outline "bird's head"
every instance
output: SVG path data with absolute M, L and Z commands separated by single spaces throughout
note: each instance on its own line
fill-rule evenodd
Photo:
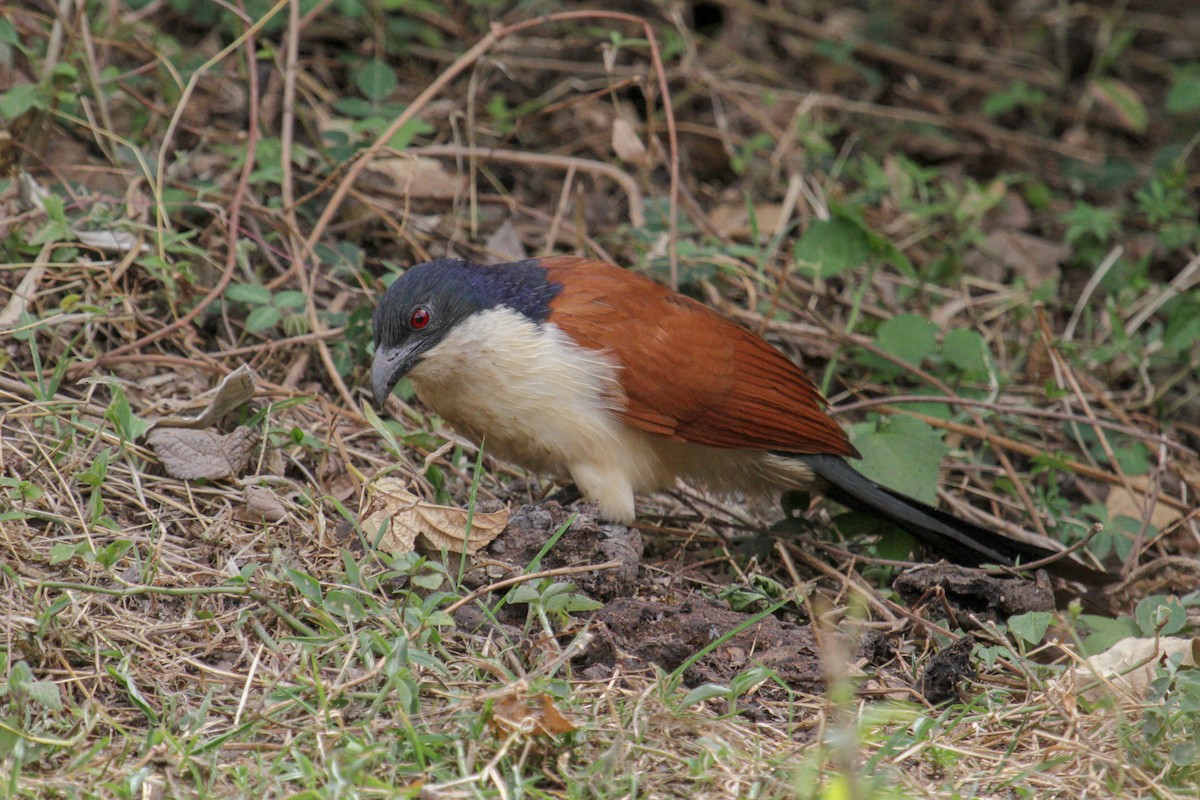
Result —
M 377 406 L 382 407 L 398 381 L 413 369 L 439 343 L 460 324 L 473 315 L 498 306 L 508 306 L 537 322 L 543 322 L 549 315 L 549 302 L 562 288 L 547 279 L 546 270 L 535 260 L 487 266 L 460 260 L 444 259 L 415 265 L 393 282 L 379 302 L 372 319 L 375 350 L 372 371 L 372 391 Z

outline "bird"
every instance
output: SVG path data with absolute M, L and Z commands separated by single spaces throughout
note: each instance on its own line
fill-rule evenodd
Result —
M 1112 576 L 1049 549 L 1005 536 L 895 491 L 860 474 L 847 460 L 860 455 L 829 411 L 829 404 L 805 373 L 773 345 L 701 303 L 621 266 L 585 257 L 558 255 L 490 265 L 443 258 L 410 267 L 387 287 L 372 316 L 374 347 L 370 388 L 381 409 L 401 377 L 408 377 L 418 398 L 461 434 L 481 444 L 489 454 L 532 471 L 569 478 L 606 520 L 627 523 L 635 519 L 635 495 L 672 488 L 679 479 L 723 494 L 796 490 L 818 493 L 846 507 L 885 519 L 903 528 L 937 556 L 970 567 L 992 564 L 1010 567 L 1050 559 L 1044 568 L 1060 577 L 1091 584 L 1111 582 Z

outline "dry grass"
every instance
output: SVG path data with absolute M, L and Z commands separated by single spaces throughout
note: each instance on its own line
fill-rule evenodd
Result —
M 286 4 L 283 29 L 231 25 L 216 36 L 160 3 L 135 13 L 121 5 L 19 2 L 0 11 L 30 49 L 2 64 L 0 88 L 69 67 L 88 103 L 49 99 L 0 131 L 0 163 L 66 200 L 62 214 L 21 197 L 18 180 L 0 184 L 0 309 L 16 314 L 0 327 L 0 588 L 3 610 L 0 746 L 4 797 L 380 796 L 465 797 L 1195 797 L 1197 770 L 1167 757 L 1200 727 L 1182 683 L 1171 696 L 1120 695 L 1095 707 L 1052 683 L 1076 659 L 1078 614 L 1064 611 L 1038 650 L 996 625 L 978 630 L 980 673 L 953 707 L 927 707 L 911 687 L 933 652 L 960 634 L 937 607 L 906 608 L 886 587 L 887 559 L 799 538 L 750 560 L 735 546 L 776 512 L 681 492 L 642 503 L 648 549 L 640 594 L 670 604 L 767 577 L 792 596 L 782 616 L 813 616 L 828 688 L 815 694 L 771 676 L 733 698 L 689 703 L 686 676 L 618 659 L 606 675 L 576 667 L 608 634 L 584 614 L 504 615 L 474 632 L 445 612 L 465 594 L 457 567 L 378 552 L 355 530 L 365 478 L 394 469 L 430 498 L 531 501 L 551 487 L 485 459 L 411 402 L 391 427 L 364 417 L 365 314 L 390 268 L 450 252 L 486 258 L 516 241 L 530 253 L 577 250 L 636 265 L 683 284 L 806 363 L 850 422 L 878 410 L 919 414 L 952 445 L 941 503 L 1005 530 L 1081 518 L 1125 488 L 1133 499 L 1122 562 L 1131 580 L 1101 603 L 1125 618 L 1149 594 L 1180 598 L 1191 617 L 1176 636 L 1196 633 L 1198 345 L 1167 366 L 1154 360 L 1173 304 L 1197 294 L 1196 240 L 1172 249 L 1129 214 L 1098 257 L 1119 251 L 1149 264 L 1128 296 L 1066 263 L 1034 254 L 1014 269 L 988 234 L 1021 232 L 1054 245 L 1082 165 L 1120 156 L 1142 174 L 1179 132 L 1160 119 L 1138 135 L 1103 101 L 1074 102 L 1046 48 L 1023 44 L 1062 25 L 1100 63 L 1115 28 L 1134 30 L 1125 85 L 1157 110 L 1172 67 L 1151 45 L 1198 60 L 1195 15 L 1134 8 L 1114 23 L 1100 8 L 1043 6 L 1028 20 L 979 4 L 963 20 L 897 3 L 892 45 L 860 34 L 878 19 L 852 8 L 786 9 L 740 1 L 717 3 L 723 22 L 708 39 L 667 6 L 647 5 L 648 27 L 615 13 L 579 12 L 550 23 L 511 12 L 498 27 L 480 26 L 469 3 L 413 13 L 421 35 L 398 56 L 361 21 Z M 249 467 L 238 477 L 203 483 L 170 478 L 140 435 L 142 422 L 201 411 L 218 379 L 245 362 L 256 370 L 258 395 L 243 413 L 259 436 Z M 804 275 L 789 258 L 796 230 L 848 203 L 915 268 L 879 264 L 827 279 Z M 994 368 L 974 385 L 905 362 L 878 345 L 875 323 L 908 311 L 983 335 Z M 578 729 L 551 738 L 492 723 L 498 701 L 548 696 Z M 354 71 L 378 55 L 397 70 L 399 86 L 358 120 L 337 100 L 354 95 Z M 1019 80 L 1050 95 L 1038 112 L 990 119 L 977 106 Z M 383 156 L 395 131 L 417 118 L 430 124 L 411 149 L 444 167 L 417 175 Z M 223 300 L 231 284 L 267 287 L 282 319 L 259 332 L 246 330 L 252 306 Z M 615 156 L 610 129 L 622 117 L 649 148 L 643 163 Z M 275 522 L 248 512 L 246 490 L 268 488 L 285 511 Z M 123 232 L 136 244 L 113 249 L 79 245 L 74 230 Z M 1145 443 L 1151 468 L 1136 476 L 1120 467 L 1130 442 Z M 1051 198 L 1037 209 L 1011 188 L 1033 175 Z M 863 195 L 843 187 L 869 184 L 867 162 L 889 176 L 889 189 Z M 726 217 L 749 204 L 760 216 L 760 238 Z M 870 636 L 885 637 L 887 657 L 850 656 Z M 931 175 L 909 195 L 895 188 L 915 178 L 900 156 Z M 1038 286 L 1040 268 L 1078 308 Z M 344 134 L 358 147 L 353 158 L 335 149 Z

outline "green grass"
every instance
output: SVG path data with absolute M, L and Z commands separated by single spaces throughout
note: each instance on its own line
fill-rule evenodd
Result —
M 1195 180 L 1200 61 L 1188 56 L 1192 21 L 1124 7 L 1074 9 L 1069 19 L 931 14 L 915 4 L 793 13 L 755 4 L 719 3 L 678 24 L 650 3 L 650 28 L 598 15 L 504 30 L 552 9 L 536 5 L 337 2 L 304 19 L 312 4 L 164 2 L 4 5 L 0 20 L 0 797 L 677 797 L 708 798 L 1195 797 L 1200 783 L 1200 696 L 1194 667 L 1156 662 L 1146 689 L 1085 695 L 1072 670 L 1124 637 L 1185 639 L 1197 635 L 1196 492 L 1200 476 L 1200 201 Z M 566 572 L 519 564 L 517 583 L 485 594 L 457 554 L 383 553 L 361 532 L 369 480 L 388 472 L 431 501 L 471 507 L 538 500 L 550 482 L 514 472 L 454 435 L 401 387 L 401 414 L 385 421 L 365 406 L 372 306 L 385 283 L 411 263 L 448 254 L 488 258 L 506 222 L 527 252 L 583 252 L 670 280 L 768 338 L 803 365 L 834 401 L 872 476 L 1000 529 L 1022 528 L 1075 544 L 1130 577 L 1118 593 L 985 625 L 947 616 L 940 602 L 907 608 L 889 585 L 912 542 L 844 515 L 786 521 L 780 541 L 757 537 L 783 514 L 773 506 L 680 493 L 640 499 L 645 548 L 637 595 L 672 608 L 714 597 L 746 616 L 668 664 L 639 661 L 638 637 L 617 640 Z M 145 435 L 158 419 L 200 414 L 220 379 L 245 363 L 253 367 L 255 395 L 204 429 L 253 441 L 246 467 L 225 479 L 175 479 Z M 793 657 L 821 677 L 815 690 L 764 666 L 738 636 L 766 615 L 815 627 L 816 649 Z M 970 634 L 978 673 L 950 706 L 928 707 L 912 689 L 933 653 Z M 631 121 L 650 161 L 622 163 L 610 137 L 613 119 Z M 429 147 L 437 168 L 418 173 L 370 156 Z M 697 680 L 695 666 L 741 664 L 723 680 Z M 807 515 L 808 499 L 790 497 L 786 514 Z M 254 491 L 271 498 L 272 517 L 250 501 Z

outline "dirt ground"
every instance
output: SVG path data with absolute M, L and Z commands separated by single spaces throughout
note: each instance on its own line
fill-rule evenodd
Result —
M 1187 742 L 1200 727 L 1183 684 L 1126 695 L 1100 712 L 1055 681 L 1101 641 L 1195 637 L 1200 543 L 1200 266 L 1200 99 L 1200 14 L 1191 2 L 790 2 L 576 3 L 296 4 L 252 31 L 223 5 L 186 2 L 52 4 L 23 0 L 0 7 L 0 651 L 0 754 L 12 775 L 10 796 L 203 796 L 403 793 L 580 796 L 600 772 L 612 796 L 833 796 L 833 775 L 859 774 L 863 796 L 1187 797 L 1200 783 Z M 1042 534 L 1080 546 L 1124 580 L 1106 591 L 933 564 L 901 537 L 813 498 L 712 498 L 689 488 L 640 498 L 636 526 L 607 525 L 551 478 L 516 471 L 458 435 L 402 388 L 385 420 L 369 407 L 370 314 L 386 280 L 413 263 L 450 255 L 497 262 L 547 253 L 581 253 L 627 265 L 708 303 L 802 363 L 873 463 L 900 442 L 891 477 L 917 480 L 940 507 L 1001 531 Z M 474 556 L 384 547 L 366 528 L 380 477 L 397 478 L 421 504 L 467 510 L 498 537 Z M 570 727 L 545 710 L 537 733 L 489 722 L 498 696 L 568 709 Z M 937 329 L 915 361 L 887 336 L 915 318 Z M 831 731 L 852 732 L 858 756 L 847 756 Z M 464 531 L 467 511 L 433 525 Z M 610 767 L 626 757 L 644 785 Z

